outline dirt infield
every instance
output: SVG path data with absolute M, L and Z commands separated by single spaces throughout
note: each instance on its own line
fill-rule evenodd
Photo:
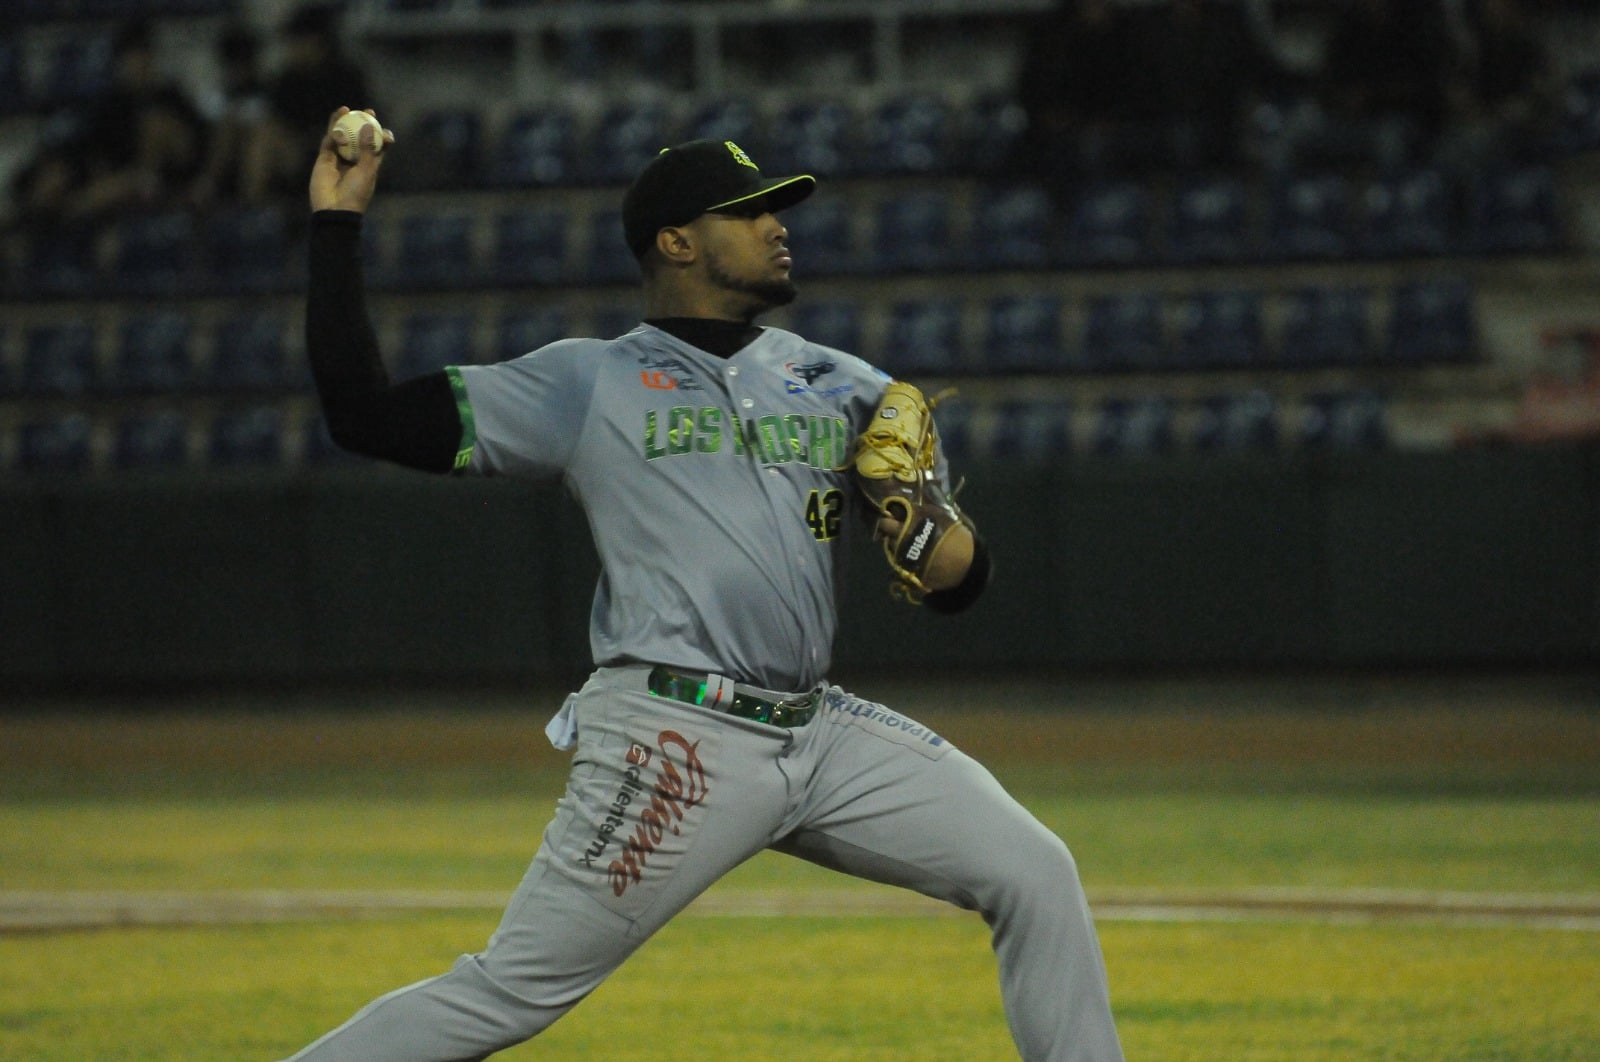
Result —
M 1428 892 L 1402 890 L 1257 888 L 1203 891 L 1139 889 L 1098 892 L 1090 897 L 1098 920 L 1161 922 L 1230 921 L 1290 921 L 1324 923 L 1418 922 L 1457 925 L 1491 925 L 1600 933 L 1600 895 L 1534 895 Z M 488 891 L 345 891 L 265 890 L 218 893 L 86 891 L 74 892 L 0 891 L 0 934 L 40 933 L 148 926 L 203 925 L 383 918 L 406 912 L 500 910 L 507 896 Z M 783 890 L 715 890 L 694 903 L 687 914 L 709 917 L 883 916 L 896 917 L 936 917 L 966 914 L 956 908 L 909 893 L 886 890 L 832 889 L 803 895 Z

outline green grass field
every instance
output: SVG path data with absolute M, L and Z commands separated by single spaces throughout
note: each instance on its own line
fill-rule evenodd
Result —
M 967 691 L 888 690 L 885 701 L 932 706 L 919 715 L 980 758 L 1073 847 L 1097 909 L 1123 1039 L 1131 1060 L 1600 1059 L 1600 706 L 1581 683 L 1337 682 L 1080 684 L 1059 704 L 1031 686 L 1009 688 L 1006 699 L 1036 705 L 1024 713 L 984 710 Z M 477 698 L 470 712 L 440 695 L 397 707 L 381 698 L 141 705 L 139 711 L 0 714 L 0 928 L 0 1059 L 278 1059 L 386 990 L 438 971 L 483 943 L 499 916 L 495 903 L 519 878 L 561 785 L 563 763 L 541 737 L 548 696 L 526 711 L 500 698 Z M 730 876 L 545 1036 L 499 1058 L 910 1060 L 1012 1059 L 982 922 L 777 856 L 762 856 Z M 417 895 L 439 901 L 438 909 L 405 909 Z

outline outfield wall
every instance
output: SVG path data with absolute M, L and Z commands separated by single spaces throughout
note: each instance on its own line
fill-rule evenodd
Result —
M 1600 449 L 1555 448 L 1424 455 L 969 468 L 964 500 L 989 536 L 999 565 L 991 593 L 968 615 L 938 618 L 888 601 L 882 563 L 864 542 L 851 555 L 852 590 L 836 659 L 853 668 L 893 660 L 936 666 L 1065 665 L 1070 667 L 1560 665 L 1600 661 Z M 321 475 L 0 485 L 0 691 L 82 686 L 393 679 L 500 680 L 582 671 L 587 665 L 587 617 L 595 563 L 581 515 L 557 488 L 433 478 L 365 467 Z

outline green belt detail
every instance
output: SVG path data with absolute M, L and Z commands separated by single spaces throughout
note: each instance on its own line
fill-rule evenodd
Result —
M 773 701 L 736 691 L 729 706 L 719 710 L 736 717 L 784 728 L 799 728 L 810 722 L 815 714 L 818 693 L 812 692 L 800 699 L 788 701 Z M 647 688 L 652 695 L 665 697 L 698 706 L 704 706 L 707 689 L 704 679 L 676 673 L 662 666 L 655 666 L 648 675 Z
M 462 431 L 457 453 L 454 460 L 453 470 L 458 472 L 468 468 L 474 452 L 476 443 L 475 421 L 465 383 L 457 366 L 447 366 L 444 370 L 449 380 L 456 403 Z

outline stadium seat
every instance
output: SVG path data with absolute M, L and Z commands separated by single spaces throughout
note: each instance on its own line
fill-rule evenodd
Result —
M 583 275 L 589 282 L 606 284 L 635 283 L 640 275 L 639 263 L 626 243 L 619 210 L 611 208 L 602 208 L 594 211 L 587 220 L 587 236 Z
M 501 315 L 496 325 L 494 361 L 512 360 L 571 334 L 565 309 L 559 305 L 547 305 L 539 307 L 510 310 Z
M 1386 403 L 1380 394 L 1370 391 L 1319 392 L 1306 397 L 1300 411 L 1299 443 L 1304 449 L 1314 452 L 1341 451 L 1374 451 L 1386 449 L 1388 442 Z
M 883 358 L 883 368 L 895 374 L 942 374 L 962 371 L 961 318 L 959 304 L 949 298 L 901 299 L 891 309 L 888 333 Z
M 211 464 L 221 467 L 276 465 L 282 461 L 284 444 L 284 418 L 281 410 L 274 406 L 262 405 L 223 411 L 215 418 L 211 426 L 208 453 Z
M 27 86 L 24 74 L 23 52 L 19 43 L 11 39 L 0 40 L 0 114 L 14 113 L 23 110 L 27 105 Z
M 1101 403 L 1097 411 L 1092 431 L 1091 449 L 1095 454 L 1103 456 L 1133 457 L 1169 454 L 1175 448 L 1172 402 L 1163 396 L 1146 396 L 1135 399 L 1108 399 Z
M 465 210 L 439 214 L 429 213 L 412 214 L 401 220 L 392 273 L 394 283 L 404 288 L 453 288 L 469 285 L 477 281 L 473 237 L 473 215 Z
M 764 120 L 752 102 L 742 96 L 704 102 L 686 119 L 679 141 L 710 139 L 734 142 L 746 151 L 759 166 L 767 166 L 765 151 L 767 141 L 763 129 Z
M 136 316 L 124 322 L 120 331 L 120 340 L 110 381 L 110 389 L 127 394 L 171 394 L 185 389 L 191 383 L 193 359 L 190 348 L 190 323 L 186 315 L 173 311 L 160 311 Z
M 1088 367 L 1096 369 L 1149 369 L 1163 366 L 1168 359 L 1161 299 L 1151 291 L 1094 296 L 1089 300 L 1083 342 L 1083 358 Z
M 86 225 L 63 225 L 53 226 L 48 234 L 25 242 L 18 271 L 15 279 L 19 294 L 81 298 L 96 291 L 103 286 L 98 275 L 96 256 L 97 228 Z
M 665 106 L 652 100 L 619 103 L 609 107 L 599 119 L 579 160 L 579 175 L 582 180 L 595 184 L 626 184 L 670 141 L 670 117 Z
M 499 139 L 489 167 L 490 183 L 505 187 L 532 187 L 568 184 L 576 179 L 576 125 L 572 114 L 559 110 L 547 109 L 520 113 L 511 118 Z
M 1032 372 L 1055 372 L 1066 368 L 1070 359 L 1063 338 L 1061 299 L 1053 294 L 999 296 L 987 305 L 985 337 L 982 350 L 986 370 L 997 373 Z
M 1266 245 L 1273 257 L 1281 259 L 1337 259 L 1346 256 L 1350 249 L 1350 223 L 1351 193 L 1348 181 L 1337 173 L 1286 178 L 1278 182 L 1271 191 Z
M 58 417 L 24 423 L 19 430 L 18 467 L 24 474 L 75 474 L 88 471 L 91 464 L 91 427 L 89 419 L 79 412 Z
M 1405 283 L 1395 289 L 1388 327 L 1387 355 L 1394 361 L 1404 363 L 1472 360 L 1476 347 L 1475 302 L 1473 290 L 1466 281 L 1455 278 L 1441 278 Z
M 1200 403 L 1193 441 L 1196 451 L 1206 454 L 1229 453 L 1263 453 L 1275 451 L 1279 443 L 1278 411 L 1275 399 L 1267 392 L 1257 389 L 1238 394 L 1226 394 L 1207 397 Z
M 1144 186 L 1131 182 L 1108 182 L 1087 189 L 1069 206 L 1066 239 L 1063 256 L 1066 263 L 1082 266 L 1127 266 L 1149 264 L 1152 260 L 1152 205 L 1150 193 Z
M 782 221 L 788 231 L 787 244 L 794 254 L 796 275 L 830 275 L 853 272 L 860 268 L 851 208 L 844 197 L 819 196 L 808 200 L 782 215 Z
M 1072 452 L 1072 411 L 1069 403 L 1061 400 L 1047 401 L 1017 401 L 1004 403 L 998 408 L 989 449 L 988 457 L 1035 462 L 1066 459 Z
M 469 312 L 439 312 L 419 311 L 404 319 L 395 362 L 394 379 L 402 380 L 439 371 L 450 365 L 472 364 L 476 362 L 474 337 L 475 317 Z
M 1262 298 L 1258 292 L 1242 290 L 1218 290 L 1192 293 L 1177 300 L 1174 313 L 1175 338 L 1173 348 L 1175 366 L 1181 368 L 1242 367 L 1258 361 L 1262 352 Z
M 569 213 L 560 207 L 547 207 L 534 209 L 514 209 L 502 212 L 494 223 L 492 282 L 498 284 L 559 283 L 570 275 L 568 261 Z
M 1442 255 L 1450 252 L 1455 244 L 1450 185 L 1443 173 L 1435 169 L 1427 168 L 1374 178 L 1364 187 L 1357 208 L 1355 251 L 1362 256 L 1383 258 Z
M 97 381 L 94 326 L 85 320 L 67 324 L 35 326 L 26 333 L 21 389 L 23 394 L 36 396 L 79 396 L 91 389 Z
M 970 263 L 978 267 L 997 269 L 1038 269 L 1050 264 L 1053 250 L 1054 208 L 1048 193 L 1038 186 L 1019 185 L 1007 187 L 986 186 L 979 192 L 968 253 Z
M 816 343 L 849 353 L 858 354 L 862 348 L 862 314 L 860 304 L 848 299 L 811 300 L 798 303 L 792 312 L 792 331 Z
M 131 215 L 122 219 L 117 225 L 116 252 L 112 279 L 118 292 L 147 295 L 165 295 L 183 293 L 196 279 L 196 234 L 194 216 L 187 212 L 174 211 L 153 214 Z
M 213 335 L 208 375 L 209 387 L 225 393 L 253 394 L 276 392 L 289 386 L 291 381 L 286 368 L 285 341 L 287 326 L 281 315 L 269 311 L 240 314 L 225 319 L 219 323 Z
M 41 59 L 41 68 L 34 82 L 34 102 L 51 107 L 73 104 L 93 99 L 103 94 L 110 85 L 113 71 L 113 43 L 109 31 L 72 33 L 56 38 Z
M 760 161 L 765 173 L 808 173 L 820 178 L 850 175 L 855 165 L 857 117 L 847 105 L 833 101 L 803 101 L 790 104 L 782 110 L 773 122 L 768 151 L 773 157 L 771 162 Z
M 1185 179 L 1175 188 L 1168 230 L 1167 252 L 1171 259 L 1182 264 L 1232 262 L 1243 259 L 1252 246 L 1249 222 L 1249 192 L 1242 181 L 1224 177 Z
M 950 170 L 956 146 L 950 106 L 943 98 L 930 93 L 913 93 L 893 97 L 867 109 L 862 119 L 858 172 L 867 174 L 918 175 L 941 173 Z
M 948 399 L 939 403 L 935 414 L 936 432 L 940 446 L 948 461 L 962 462 L 975 455 L 976 447 L 973 428 L 975 417 L 971 404 L 957 399 Z
M 242 207 L 226 209 L 207 219 L 202 228 L 208 287 L 222 293 L 250 293 L 274 290 L 285 284 L 289 241 L 282 208 L 273 206 L 256 208 Z
M 419 116 L 406 131 L 404 148 L 407 164 L 392 171 L 392 185 L 400 191 L 450 190 L 470 188 L 480 183 L 483 172 L 483 118 L 477 110 L 469 108 L 447 108 L 428 112 Z M 385 179 L 390 181 L 390 171 L 385 171 Z
M 1370 330 L 1370 293 L 1367 289 L 1312 286 L 1289 294 L 1277 360 L 1286 366 L 1307 365 L 1358 364 L 1369 360 L 1373 351 Z
M 1553 138 L 1553 146 L 1558 152 L 1569 155 L 1600 149 L 1600 67 L 1592 67 L 1575 72 L 1569 79 L 1563 94 L 1560 126 Z
M 638 309 L 630 304 L 626 306 L 617 305 L 607 306 L 596 311 L 593 317 L 592 334 L 598 338 L 609 339 L 624 335 L 640 324 L 641 319 Z
M 957 263 L 961 256 L 953 241 L 951 204 L 945 194 L 932 190 L 913 190 L 891 194 L 876 206 L 873 245 L 876 270 L 884 273 L 937 271 Z
M 1529 166 L 1493 170 L 1479 175 L 1471 187 L 1470 238 L 1474 249 L 1483 253 L 1515 253 L 1546 252 L 1556 249 L 1562 242 L 1554 174 L 1547 166 Z
M 1004 174 L 1015 157 L 1017 148 L 1027 128 L 1027 113 L 1011 92 L 987 93 L 976 100 L 966 110 L 968 119 L 960 133 L 964 147 L 954 162 L 954 169 L 985 175 Z
M 117 425 L 112 463 L 120 470 L 162 470 L 182 467 L 188 461 L 188 421 L 181 411 L 170 409 L 136 414 L 123 418 Z

